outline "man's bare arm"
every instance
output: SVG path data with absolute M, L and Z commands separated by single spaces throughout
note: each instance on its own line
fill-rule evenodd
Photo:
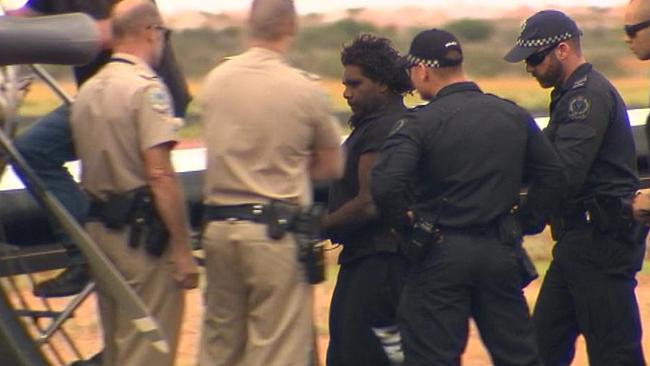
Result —
M 376 216 L 376 210 L 372 200 L 370 189 L 370 171 L 374 165 L 378 153 L 365 153 L 360 156 L 358 166 L 358 179 L 359 189 L 358 194 L 335 211 L 325 216 L 323 223 L 324 228 L 329 229 L 339 229 L 353 226 L 367 221 Z
M 183 190 L 177 178 L 171 162 L 171 144 L 161 144 L 144 151 L 144 162 L 145 172 L 157 211 L 161 219 L 170 233 L 169 243 L 171 247 L 175 270 L 173 275 L 183 288 L 195 288 L 198 284 L 198 271 L 190 250 L 190 238 Z

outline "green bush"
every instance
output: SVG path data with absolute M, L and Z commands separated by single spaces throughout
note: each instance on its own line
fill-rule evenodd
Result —
M 461 41 L 474 42 L 482 42 L 490 39 L 495 31 L 495 26 L 489 21 L 485 20 L 465 18 L 447 23 L 443 28 L 457 36 Z

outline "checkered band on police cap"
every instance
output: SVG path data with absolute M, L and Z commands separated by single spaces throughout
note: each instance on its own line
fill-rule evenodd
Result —
M 431 29 L 420 32 L 413 40 L 410 46 L 408 54 L 402 58 L 402 65 L 405 67 L 410 67 L 418 64 L 422 64 L 431 68 L 438 68 L 459 65 L 462 61 L 462 50 L 459 42 L 454 35 L 446 31 L 438 29 Z
M 556 44 L 581 35 L 582 34 L 577 25 L 572 19 L 562 12 L 555 10 L 545 10 L 537 13 L 530 17 L 523 23 L 521 33 L 517 39 L 513 48 L 505 55 L 504 59 L 509 62 L 518 62 L 525 59 L 543 47 Z

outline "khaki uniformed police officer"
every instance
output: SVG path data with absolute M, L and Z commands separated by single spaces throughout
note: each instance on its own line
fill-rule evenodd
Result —
M 142 299 L 159 323 L 170 344 L 171 352 L 165 355 L 156 351 L 135 329 L 128 318 L 121 313 L 118 299 L 110 297 L 105 284 L 98 280 L 97 288 L 105 345 L 103 364 L 112 366 L 173 365 L 184 306 L 183 288 L 194 288 L 197 284 L 198 272 L 189 250 L 189 234 L 182 192 L 171 165 L 170 152 L 175 143 L 177 125 L 167 90 L 151 68 L 159 61 L 164 40 L 168 33 L 154 4 L 147 0 L 125 0 L 117 5 L 113 13 L 114 53 L 110 62 L 81 88 L 72 112 L 72 125 L 73 139 L 82 164 L 82 185 L 99 211 L 90 214 L 100 221 L 88 222 L 86 229 Z M 129 243 L 137 225 L 130 223 L 120 228 L 112 228 L 118 224 L 109 223 L 107 212 L 118 202 L 130 197 L 129 192 L 142 191 L 147 187 L 156 213 L 169 235 L 166 248 L 159 255 L 153 254 L 148 246 Z M 165 240 L 160 240 L 153 245 L 165 245 Z M 101 273 L 94 273 L 95 277 L 101 278 Z
M 311 201 L 310 179 L 327 179 L 341 175 L 340 132 L 329 113 L 326 98 L 317 85 L 302 72 L 287 65 L 284 56 L 296 31 L 296 14 L 292 0 L 255 0 L 252 5 L 249 22 L 252 48 L 220 65 L 207 76 L 200 100 L 207 147 L 207 170 L 204 183 L 207 225 L 203 239 L 206 261 L 207 287 L 205 293 L 205 310 L 199 363 L 203 366 L 239 366 L 243 365 L 288 366 L 303 366 L 309 364 L 313 336 L 311 321 L 312 307 L 310 285 L 306 282 L 304 269 L 298 261 L 298 250 L 292 233 L 287 233 L 282 239 L 272 240 L 267 233 L 268 226 L 264 218 L 271 200 L 304 205 Z

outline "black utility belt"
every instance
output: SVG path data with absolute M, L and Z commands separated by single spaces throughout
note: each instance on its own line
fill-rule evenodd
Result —
M 107 228 L 115 230 L 123 230 L 129 228 L 128 245 L 133 248 L 143 246 L 148 253 L 154 256 L 161 256 L 166 247 L 169 237 L 168 231 L 158 214 L 148 187 L 144 187 L 118 194 L 109 194 L 106 200 L 91 200 L 87 222 L 98 221 L 103 223 Z
M 318 244 L 322 241 L 320 224 L 322 215 L 322 209 L 318 204 L 307 209 L 288 202 L 273 200 L 267 204 L 256 203 L 252 204 L 230 205 L 205 205 L 203 211 L 203 221 L 234 221 L 241 220 L 264 224 L 267 226 L 267 236 L 275 241 L 281 239 L 289 232 L 293 233 L 298 247 L 298 260 L 304 264 L 306 271 L 306 276 L 309 283 L 314 284 L 322 282 L 325 278 L 325 270 L 323 246 Z
M 442 234 L 451 235 L 459 235 L 476 236 L 495 237 L 499 235 L 499 230 L 496 224 L 490 224 L 488 225 L 478 226 L 464 227 L 458 228 L 452 227 L 438 226 L 439 229 Z
M 251 221 L 265 224 L 269 222 L 269 205 L 263 204 L 243 204 L 239 205 L 205 205 L 203 209 L 203 217 L 205 221 L 223 221 L 238 220 Z

